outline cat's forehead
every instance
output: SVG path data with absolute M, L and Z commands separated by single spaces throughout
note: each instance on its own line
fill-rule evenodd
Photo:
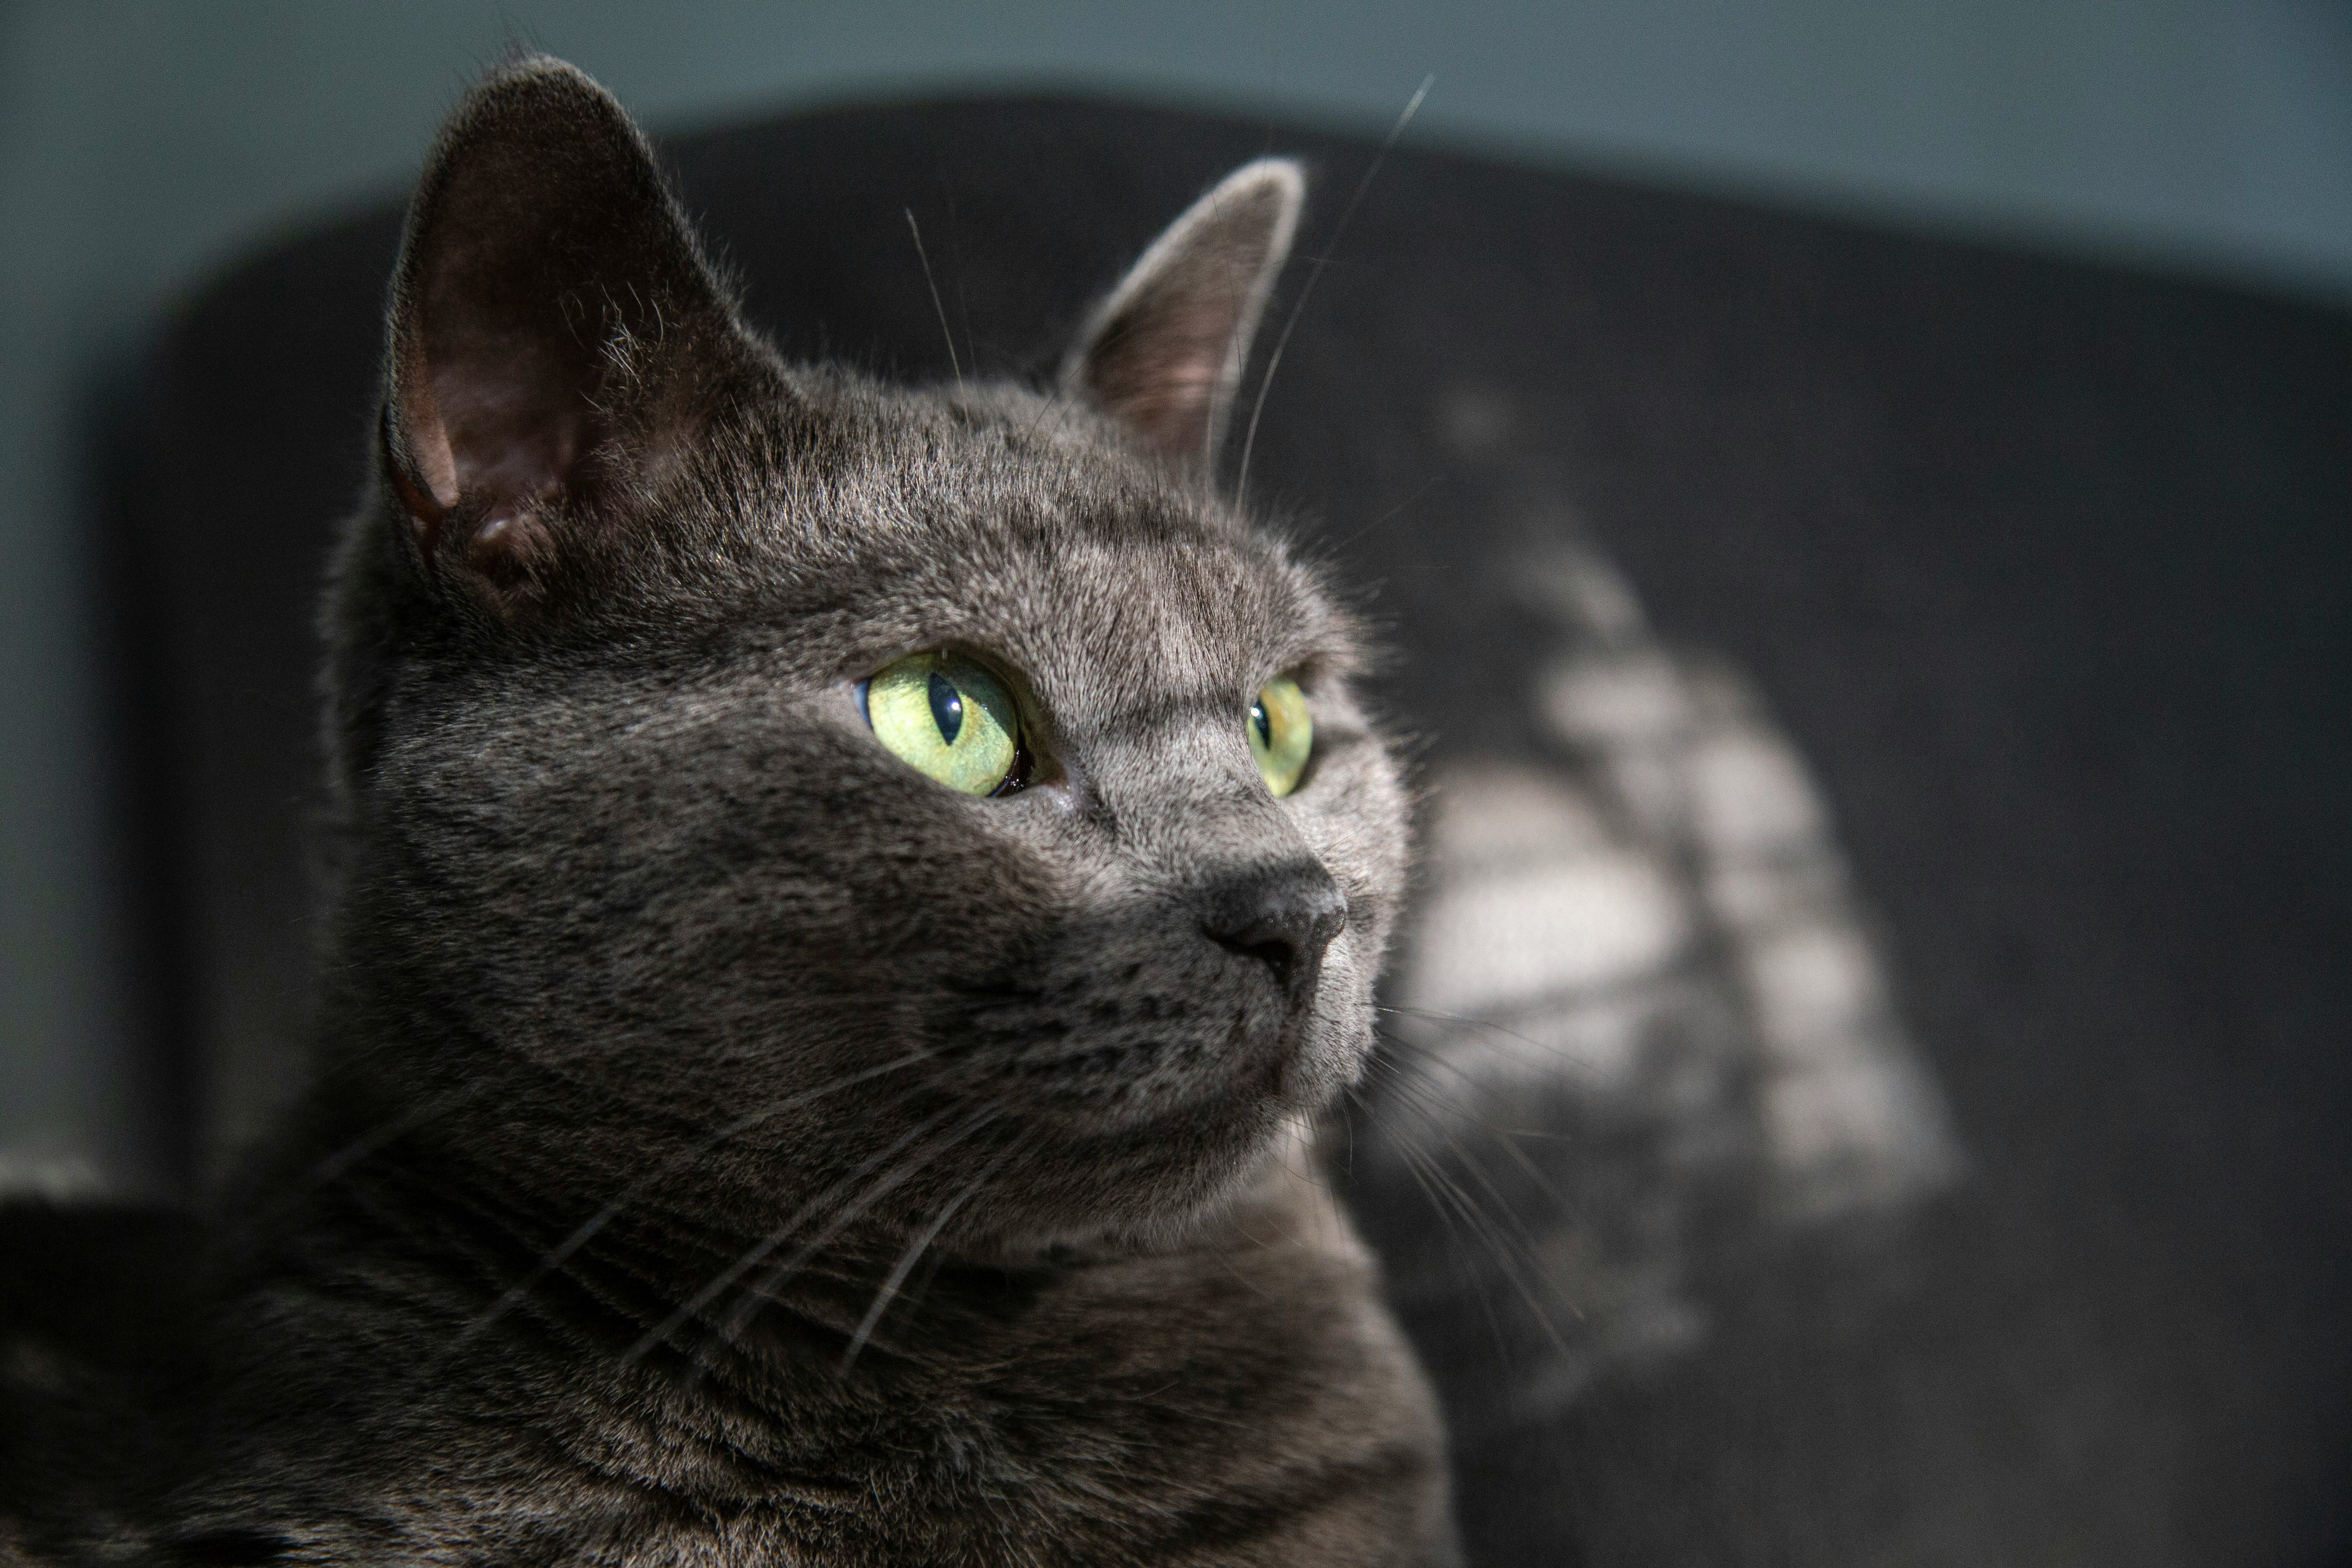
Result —
M 1115 521 L 1102 532 L 1080 531 L 1024 571 L 1014 566 L 1009 580 L 1034 584 L 1023 599 L 1037 610 L 999 626 L 1002 645 L 1042 687 L 1102 718 L 1192 701 L 1217 707 L 1244 695 L 1276 674 L 1307 660 L 1338 661 L 1346 647 L 1319 595 L 1278 557 L 1230 529 L 1223 538 L 1157 537 L 1141 542 L 1118 537 Z
M 1221 700 L 1300 665 L 1341 671 L 1355 663 L 1354 628 L 1317 581 L 1277 540 L 1241 521 L 1202 487 L 1121 448 L 1112 434 L 1041 397 L 1002 389 L 982 395 L 853 394 L 839 400 L 821 459 L 803 463 L 757 521 L 793 572 L 852 612 L 850 659 L 951 643 L 998 655 L 1056 699 L 1099 710 L 1193 696 Z

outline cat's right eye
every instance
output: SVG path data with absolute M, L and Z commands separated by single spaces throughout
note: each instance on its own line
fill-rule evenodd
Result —
M 952 653 L 930 652 L 908 656 L 893 662 L 857 688 L 861 707 L 877 740 L 890 752 L 932 779 L 971 795 L 988 796 L 1019 787 L 1015 773 L 1022 760 L 1018 709 L 1003 683 L 974 659 Z
M 1285 679 L 1272 681 L 1260 689 L 1247 715 L 1246 729 L 1252 753 L 1271 793 L 1278 797 L 1289 795 L 1297 785 L 1313 749 L 1313 722 L 1307 698 L 1297 682 Z

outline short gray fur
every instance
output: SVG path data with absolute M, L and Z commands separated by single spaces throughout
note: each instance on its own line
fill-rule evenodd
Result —
M 147 1471 L 1 1489 L 0 1558 L 224 1563 L 1433 1563 L 1455 1558 L 1434 1405 L 1315 1159 L 1318 1120 L 1360 1075 L 1406 858 L 1405 802 L 1390 752 L 1348 692 L 1360 633 L 1318 575 L 1218 500 L 1202 462 L 1297 215 L 1296 168 L 1253 164 L 1180 221 L 1192 243 L 1150 254 L 1221 287 L 1121 286 L 1054 398 L 1003 384 L 903 391 L 840 368 L 788 365 L 743 325 L 625 116 L 584 76 L 541 58 L 496 71 L 452 117 L 418 188 L 394 284 L 377 488 L 341 549 L 325 621 L 337 870 L 316 1081 L 239 1188 L 228 1242 L 205 1266 L 187 1387 L 144 1423 Z M 984 801 L 948 791 L 887 753 L 859 720 L 854 682 L 902 654 L 943 647 L 986 657 L 1018 685 L 1033 748 L 1032 788 Z M 1304 784 L 1279 801 L 1260 782 L 1243 729 L 1254 691 L 1286 673 L 1310 692 L 1318 742 Z

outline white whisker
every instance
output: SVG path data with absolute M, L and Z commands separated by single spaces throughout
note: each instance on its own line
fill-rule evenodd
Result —
M 1009 1146 L 993 1159 L 949 1203 L 902 1254 L 854 1333 L 839 1368 L 846 1373 L 919 1258 L 924 1254 L 959 1209 L 975 1195 L 1013 1151 Z
M 1273 349 L 1253 405 L 1237 476 L 1234 508 L 1237 512 L 1244 510 L 1249 464 L 1260 420 L 1271 383 L 1313 288 L 1329 261 L 1354 215 L 1389 154 L 1433 86 L 1434 75 L 1425 76 L 1366 170 L 1326 246 L 1316 257 Z

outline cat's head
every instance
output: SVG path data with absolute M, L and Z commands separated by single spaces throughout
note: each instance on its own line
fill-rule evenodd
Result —
M 350 839 L 328 972 L 340 1064 L 381 1098 L 446 1104 L 425 1135 L 553 1212 L 644 1188 L 641 1207 L 760 1226 L 824 1194 L 896 1222 L 1021 1243 L 1160 1228 L 1215 1201 L 1358 1075 L 1368 1051 L 1371 986 L 1402 878 L 1405 819 L 1394 768 L 1349 689 L 1359 634 L 1313 574 L 1213 494 L 1214 445 L 1302 197 L 1297 168 L 1271 160 L 1237 171 L 1179 219 L 1087 322 L 1052 396 L 1009 385 L 898 390 L 840 368 L 789 365 L 742 322 L 626 116 L 593 82 L 555 61 L 529 60 L 495 73 L 454 114 L 415 196 L 392 296 L 377 495 L 347 538 L 328 616 L 333 781 Z

